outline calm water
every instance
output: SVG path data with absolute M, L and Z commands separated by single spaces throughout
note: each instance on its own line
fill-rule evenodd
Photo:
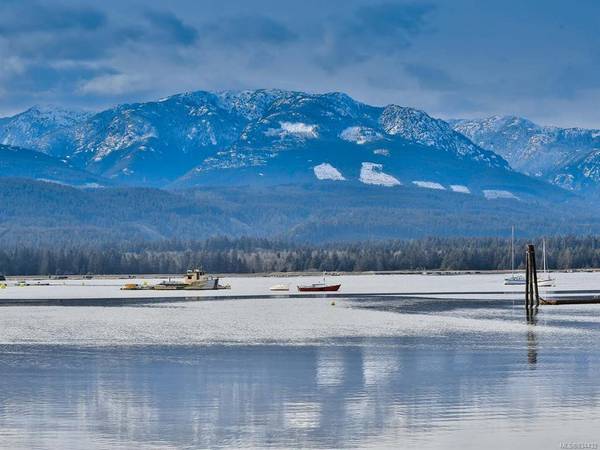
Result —
M 305 338 L 286 341 L 197 342 L 193 345 L 146 343 L 143 338 L 97 345 L 92 341 L 65 340 L 65 327 L 70 337 L 78 334 L 73 330 L 94 328 L 98 314 L 115 314 L 139 336 L 138 321 L 153 308 L 3 308 L 4 344 L 0 345 L 0 448 L 86 448 L 319 447 L 506 448 L 510 447 L 559 448 L 561 443 L 600 443 L 600 349 L 599 306 L 546 307 L 538 316 L 537 325 L 526 325 L 523 311 L 506 302 L 375 300 L 339 301 L 335 308 L 350 309 L 354 315 L 378 314 L 382 321 L 399 315 L 420 332 L 386 331 L 379 336 L 344 335 L 344 327 L 325 337 L 307 328 Z M 76 319 L 53 332 L 62 345 L 52 344 L 54 316 L 76 315 Z M 193 318 L 194 306 L 185 304 L 163 311 Z M 50 332 L 27 342 L 37 324 L 50 323 Z M 251 301 L 228 302 L 229 308 L 248 307 Z M 434 326 L 422 328 L 429 318 L 444 321 Z M 482 332 L 482 324 L 489 324 L 490 331 Z

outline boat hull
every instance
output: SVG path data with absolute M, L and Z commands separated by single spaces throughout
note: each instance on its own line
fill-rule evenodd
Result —
M 504 285 L 511 285 L 513 286 L 518 285 L 526 285 L 526 280 L 524 279 L 505 279 Z M 543 287 L 555 286 L 554 285 L 554 279 L 538 279 L 538 286 Z
M 315 286 L 298 286 L 298 291 L 303 292 L 334 292 L 339 290 L 341 286 L 341 284 L 335 284 L 337 285 Z
M 289 285 L 283 284 L 279 284 L 281 285 L 276 285 L 269 287 L 270 291 L 289 291 Z

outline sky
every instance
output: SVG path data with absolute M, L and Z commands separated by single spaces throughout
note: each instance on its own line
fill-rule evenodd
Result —
M 68 0 L 0 0 L 0 116 L 10 115 L 37 104 L 97 110 L 120 103 L 153 100 L 184 91 L 275 88 L 316 92 L 343 91 L 356 99 L 374 105 L 396 104 L 415 107 L 441 118 L 467 118 L 510 114 L 526 117 L 542 124 L 600 128 L 600 2 L 593 0 L 564 1 L 406 0 L 173 0 L 169 1 L 135 0 L 72 1 Z

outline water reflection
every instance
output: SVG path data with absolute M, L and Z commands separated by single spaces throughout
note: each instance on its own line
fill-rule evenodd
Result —
M 538 352 L 537 347 L 537 342 L 536 335 L 534 330 L 529 330 L 527 333 L 527 360 L 530 366 L 530 368 L 534 368 L 537 363 Z
M 126 448 L 172 446 L 188 448 L 224 446 L 283 447 L 325 447 L 421 445 L 438 441 L 439 437 L 472 421 L 507 420 L 504 432 L 509 433 L 515 421 L 527 421 L 533 428 L 552 417 L 568 417 L 570 413 L 596 420 L 599 390 L 596 381 L 600 372 L 600 357 L 594 352 L 567 353 L 554 347 L 530 329 L 520 342 L 483 348 L 466 345 L 464 336 L 444 336 L 424 342 L 415 338 L 371 339 L 357 343 L 339 342 L 324 346 L 246 346 L 87 348 L 8 345 L 0 350 L 0 446 L 13 448 L 71 446 Z M 538 360 L 538 347 L 550 355 L 542 365 Z M 534 374 L 527 367 L 536 367 Z
M 393 300 L 361 301 L 350 306 L 408 315 L 415 329 L 430 318 L 446 318 L 422 333 L 373 338 L 348 337 L 330 338 L 307 345 L 233 345 L 88 347 L 14 344 L 0 347 L 0 448 L 142 448 L 271 447 L 276 448 L 329 447 L 505 448 L 519 446 L 547 448 L 558 447 L 560 441 L 593 440 L 600 423 L 600 351 L 597 347 L 600 320 L 590 308 L 543 309 L 531 317 L 513 313 L 512 303 L 500 302 Z

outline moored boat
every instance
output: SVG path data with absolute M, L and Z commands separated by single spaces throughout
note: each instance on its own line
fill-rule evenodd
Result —
M 515 256 L 514 235 L 514 225 L 511 230 L 511 275 L 504 278 L 504 285 L 526 285 L 526 278 L 524 274 L 519 274 L 515 273 Z
M 143 290 L 147 289 L 156 290 L 209 290 L 230 289 L 230 285 L 223 285 L 219 284 L 219 278 L 207 275 L 206 273 L 199 269 L 187 271 L 182 281 L 171 281 L 171 279 L 154 285 L 149 285 L 145 282 L 141 285 L 134 283 L 129 283 L 123 286 L 120 290 Z
M 297 286 L 298 291 L 303 292 L 328 292 L 337 291 L 341 288 L 341 284 L 331 284 L 331 285 L 323 283 L 315 283 L 308 285 L 301 285 Z
M 525 285 L 526 283 L 526 279 L 525 275 L 521 274 L 512 274 L 512 275 L 505 278 L 504 280 L 504 284 L 507 285 Z
M 270 287 L 270 291 L 289 291 L 290 287 L 290 285 L 288 284 L 277 284 Z
M 339 290 L 342 284 L 330 284 L 326 283 L 325 271 L 323 273 L 322 282 L 318 283 L 314 283 L 307 285 L 298 285 L 297 287 L 298 291 L 303 292 L 334 292 Z
M 538 280 L 538 285 L 542 287 L 551 287 L 555 286 L 555 279 L 551 277 L 547 270 L 546 251 L 545 239 L 543 239 L 543 274 Z

